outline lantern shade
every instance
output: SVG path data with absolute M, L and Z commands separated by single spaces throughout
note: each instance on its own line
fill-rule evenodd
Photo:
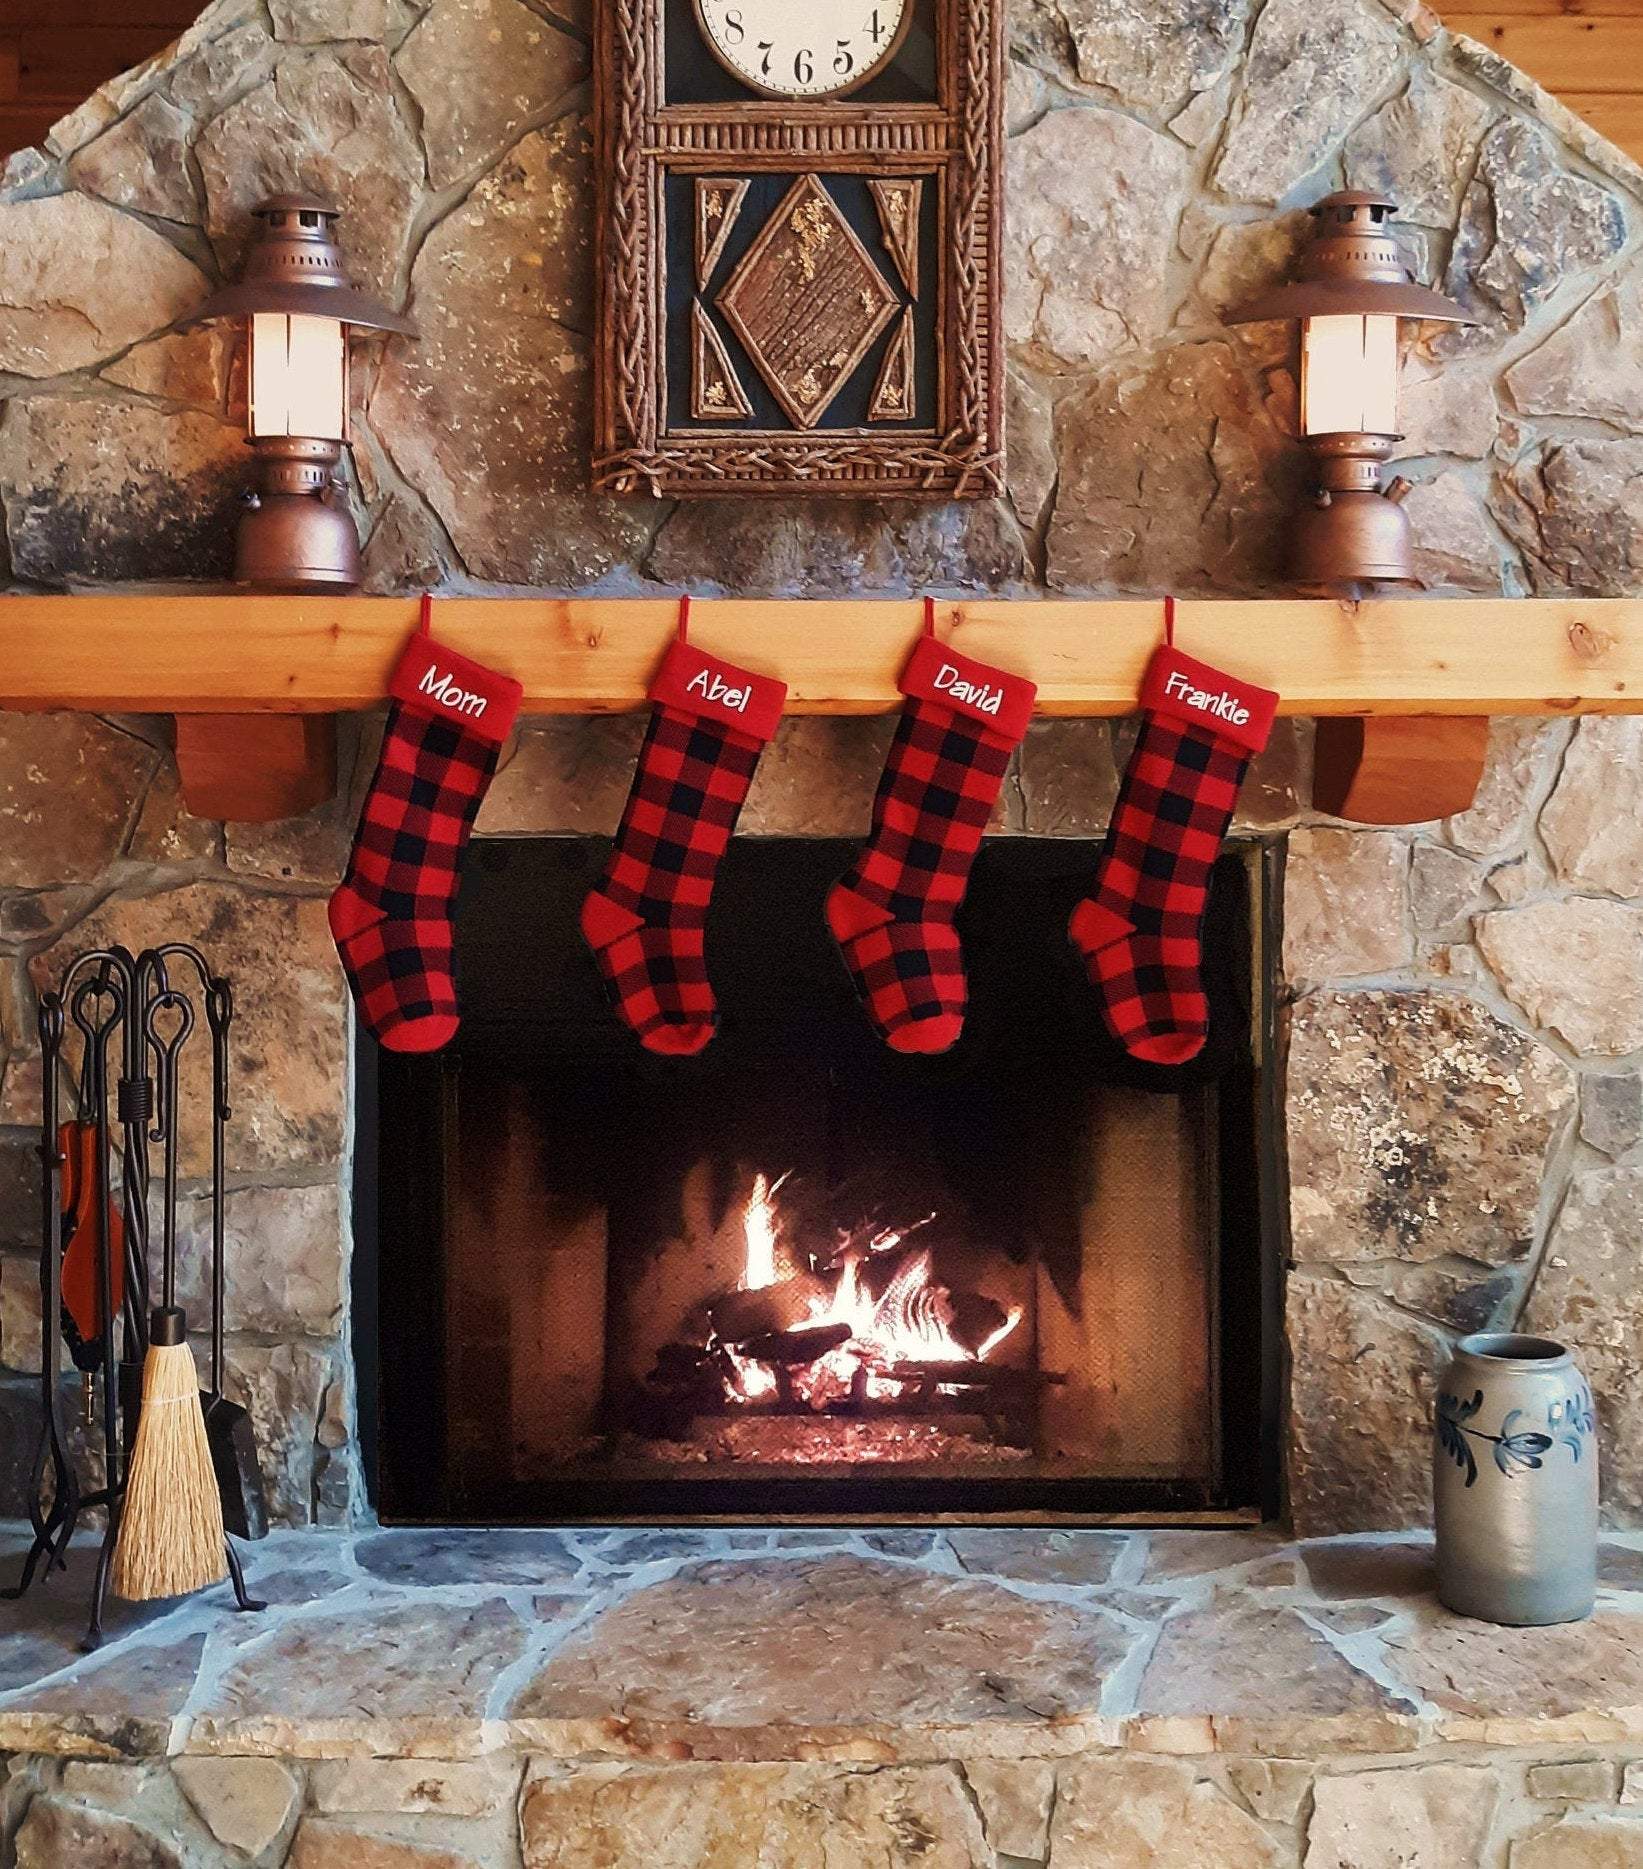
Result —
M 1388 198 L 1370 191 L 1346 190 L 1326 197 L 1312 208 L 1313 227 L 1295 279 L 1269 289 L 1223 315 L 1227 323 L 1335 317 L 1400 317 L 1434 322 L 1473 323 L 1472 317 L 1457 302 L 1415 282 L 1392 228 L 1396 205 Z
M 1327 315 L 1308 318 L 1302 325 L 1301 412 L 1304 435 L 1364 433 L 1392 436 L 1398 434 L 1397 394 L 1399 367 L 1397 319 L 1390 316 Z
M 416 335 L 414 322 L 349 283 L 331 230 L 337 211 L 313 196 L 290 194 L 270 197 L 253 210 L 260 227 L 246 255 L 244 277 L 216 292 L 191 315 L 190 324 L 222 317 L 249 317 L 262 312 L 321 317 L 359 328 Z
M 340 441 L 347 439 L 347 389 L 345 328 L 334 318 L 260 311 L 251 315 L 250 370 L 250 433 L 254 439 L 269 436 L 299 436 Z

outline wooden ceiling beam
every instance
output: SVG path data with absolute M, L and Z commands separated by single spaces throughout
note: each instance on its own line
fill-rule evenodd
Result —
M 1279 690 L 1285 714 L 1397 716 L 1643 712 L 1643 599 L 1290 601 L 1253 599 L 1181 602 L 1176 641 L 1188 654 Z M 215 714 L 339 712 L 376 705 L 417 613 L 413 597 L 102 594 L 0 596 L 0 707 Z M 455 649 L 521 679 L 525 712 L 601 714 L 637 708 L 675 623 L 672 598 L 452 598 L 436 602 L 434 634 Z M 896 706 L 895 677 L 920 627 L 916 600 L 700 600 L 693 605 L 692 639 L 717 654 L 788 681 L 792 713 L 873 714 Z M 940 633 L 966 652 L 1035 679 L 1045 715 L 1119 715 L 1132 711 L 1142 669 L 1160 634 L 1160 605 L 1152 600 L 988 600 L 942 601 Z

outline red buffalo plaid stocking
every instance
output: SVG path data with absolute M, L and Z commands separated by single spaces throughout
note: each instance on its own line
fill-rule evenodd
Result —
M 827 917 L 870 1018 L 893 1050 L 930 1054 L 950 1049 L 961 1033 L 967 996 L 962 953 L 953 924 L 982 835 L 996 804 L 1011 754 L 1028 728 L 1036 688 L 1032 683 L 956 653 L 928 634 L 933 613 L 927 601 L 927 627 L 898 684 L 907 698 L 875 799 L 870 842 L 827 898 Z
M 1163 1064 L 1183 1063 L 1203 1048 L 1209 1013 L 1200 975 L 1200 933 L 1212 865 L 1219 853 L 1249 759 L 1267 743 L 1278 696 L 1216 670 L 1164 645 L 1153 655 L 1140 693 L 1143 723 L 1123 779 L 1092 893 L 1075 908 L 1068 928 L 1101 998 L 1105 1024 L 1135 1058 Z
M 670 648 L 649 694 L 653 707 L 633 784 L 603 879 L 582 905 L 581 928 L 601 968 L 618 1014 L 652 1052 L 683 1056 L 701 1051 L 715 1033 L 718 1015 L 704 960 L 704 929 L 714 881 L 765 743 L 774 735 L 785 700 L 785 684 L 735 667 L 688 645 L 684 633 L 686 606 L 681 607 L 680 639 Z
M 363 1023 L 390 1051 L 429 1052 L 447 1044 L 459 1025 L 452 969 L 452 909 L 457 892 L 461 855 L 519 707 L 521 684 L 440 646 L 426 632 L 427 602 L 424 598 L 424 627 L 412 638 L 390 681 L 393 703 L 344 880 L 329 901 L 329 920 Z

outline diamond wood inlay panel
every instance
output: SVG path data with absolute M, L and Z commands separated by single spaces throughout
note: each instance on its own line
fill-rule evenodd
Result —
M 892 317 L 897 301 L 885 278 L 818 178 L 805 174 L 790 188 L 719 296 L 718 304 L 779 403 L 798 426 L 812 428 Z

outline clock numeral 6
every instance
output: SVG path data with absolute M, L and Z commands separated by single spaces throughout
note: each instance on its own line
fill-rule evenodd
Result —
M 813 77 L 812 55 L 808 49 L 801 49 L 794 57 L 794 74 L 797 81 L 802 84 L 810 83 Z
M 836 74 L 846 76 L 853 70 L 854 61 L 850 41 L 842 39 L 837 41 L 837 48 L 833 61 L 833 69 Z
M 745 30 L 739 8 L 728 8 L 724 15 L 724 30 L 727 40 L 734 44 L 740 44 L 745 39 Z

